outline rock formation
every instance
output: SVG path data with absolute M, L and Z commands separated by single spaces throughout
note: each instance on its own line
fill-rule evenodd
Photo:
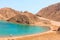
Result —
M 0 19 L 3 20 L 7 20 L 11 18 L 12 17 L 13 17 L 18 14 L 18 12 L 10 8 L 1 8 L 0 11 Z
M 7 8 L 1 8 L 0 11 L 0 20 L 5 20 L 6 21 L 18 23 L 29 24 L 33 24 L 40 21 L 38 17 L 35 15 L 34 15 L 31 13 L 27 11 L 22 12 L 14 10 L 15 9 Z
M 42 17 L 47 18 L 51 20 L 58 21 L 60 22 L 60 3 L 55 3 L 57 4 L 54 4 L 44 8 L 37 13 L 36 15 Z
M 17 15 L 13 17 L 6 21 L 16 22 L 18 23 L 29 24 L 33 24 L 37 22 L 39 22 L 39 21 L 38 17 L 29 12 L 24 12 L 20 13 L 20 15 Z

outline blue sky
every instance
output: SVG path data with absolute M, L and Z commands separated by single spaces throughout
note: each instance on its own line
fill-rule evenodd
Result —
M 56 3 L 60 2 L 60 0 L 0 0 L 0 8 L 7 7 L 13 8 L 13 9 L 21 11 L 26 11 L 24 10 L 31 12 L 35 14 L 36 13 L 41 9 L 50 5 Z

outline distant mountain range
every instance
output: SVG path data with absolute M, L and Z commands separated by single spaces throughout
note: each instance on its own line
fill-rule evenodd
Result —
M 51 5 L 42 9 L 39 11 L 38 12 L 36 15 L 42 17 L 52 20 L 56 21 L 60 21 L 60 3 L 56 3 L 56 4 Z

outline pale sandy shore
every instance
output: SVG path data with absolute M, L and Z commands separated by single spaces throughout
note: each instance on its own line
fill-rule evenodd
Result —
M 47 32 L 46 32 L 38 34 L 31 35 L 23 36 L 11 37 L 0 38 L 0 40 L 60 40 L 60 34 L 55 31 L 49 31 Z
M 50 30 L 42 33 L 32 34 L 32 35 L 20 36 L 15 36 L 13 37 L 14 36 L 8 37 L 0 37 L 0 40 L 60 40 L 60 33 L 56 31 L 52 31 L 54 30 L 57 30 L 59 26 L 53 25 L 51 23 L 47 24 L 41 23 L 42 22 L 34 24 L 35 25 L 46 26 L 52 29 L 50 29 Z M 54 21 L 54 23 L 55 23 L 55 22 Z

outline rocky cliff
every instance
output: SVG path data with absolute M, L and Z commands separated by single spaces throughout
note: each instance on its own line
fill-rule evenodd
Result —
M 51 20 L 58 21 L 60 22 L 60 3 L 56 3 L 56 4 L 51 5 L 40 10 L 36 15 L 42 17 L 47 18 Z

